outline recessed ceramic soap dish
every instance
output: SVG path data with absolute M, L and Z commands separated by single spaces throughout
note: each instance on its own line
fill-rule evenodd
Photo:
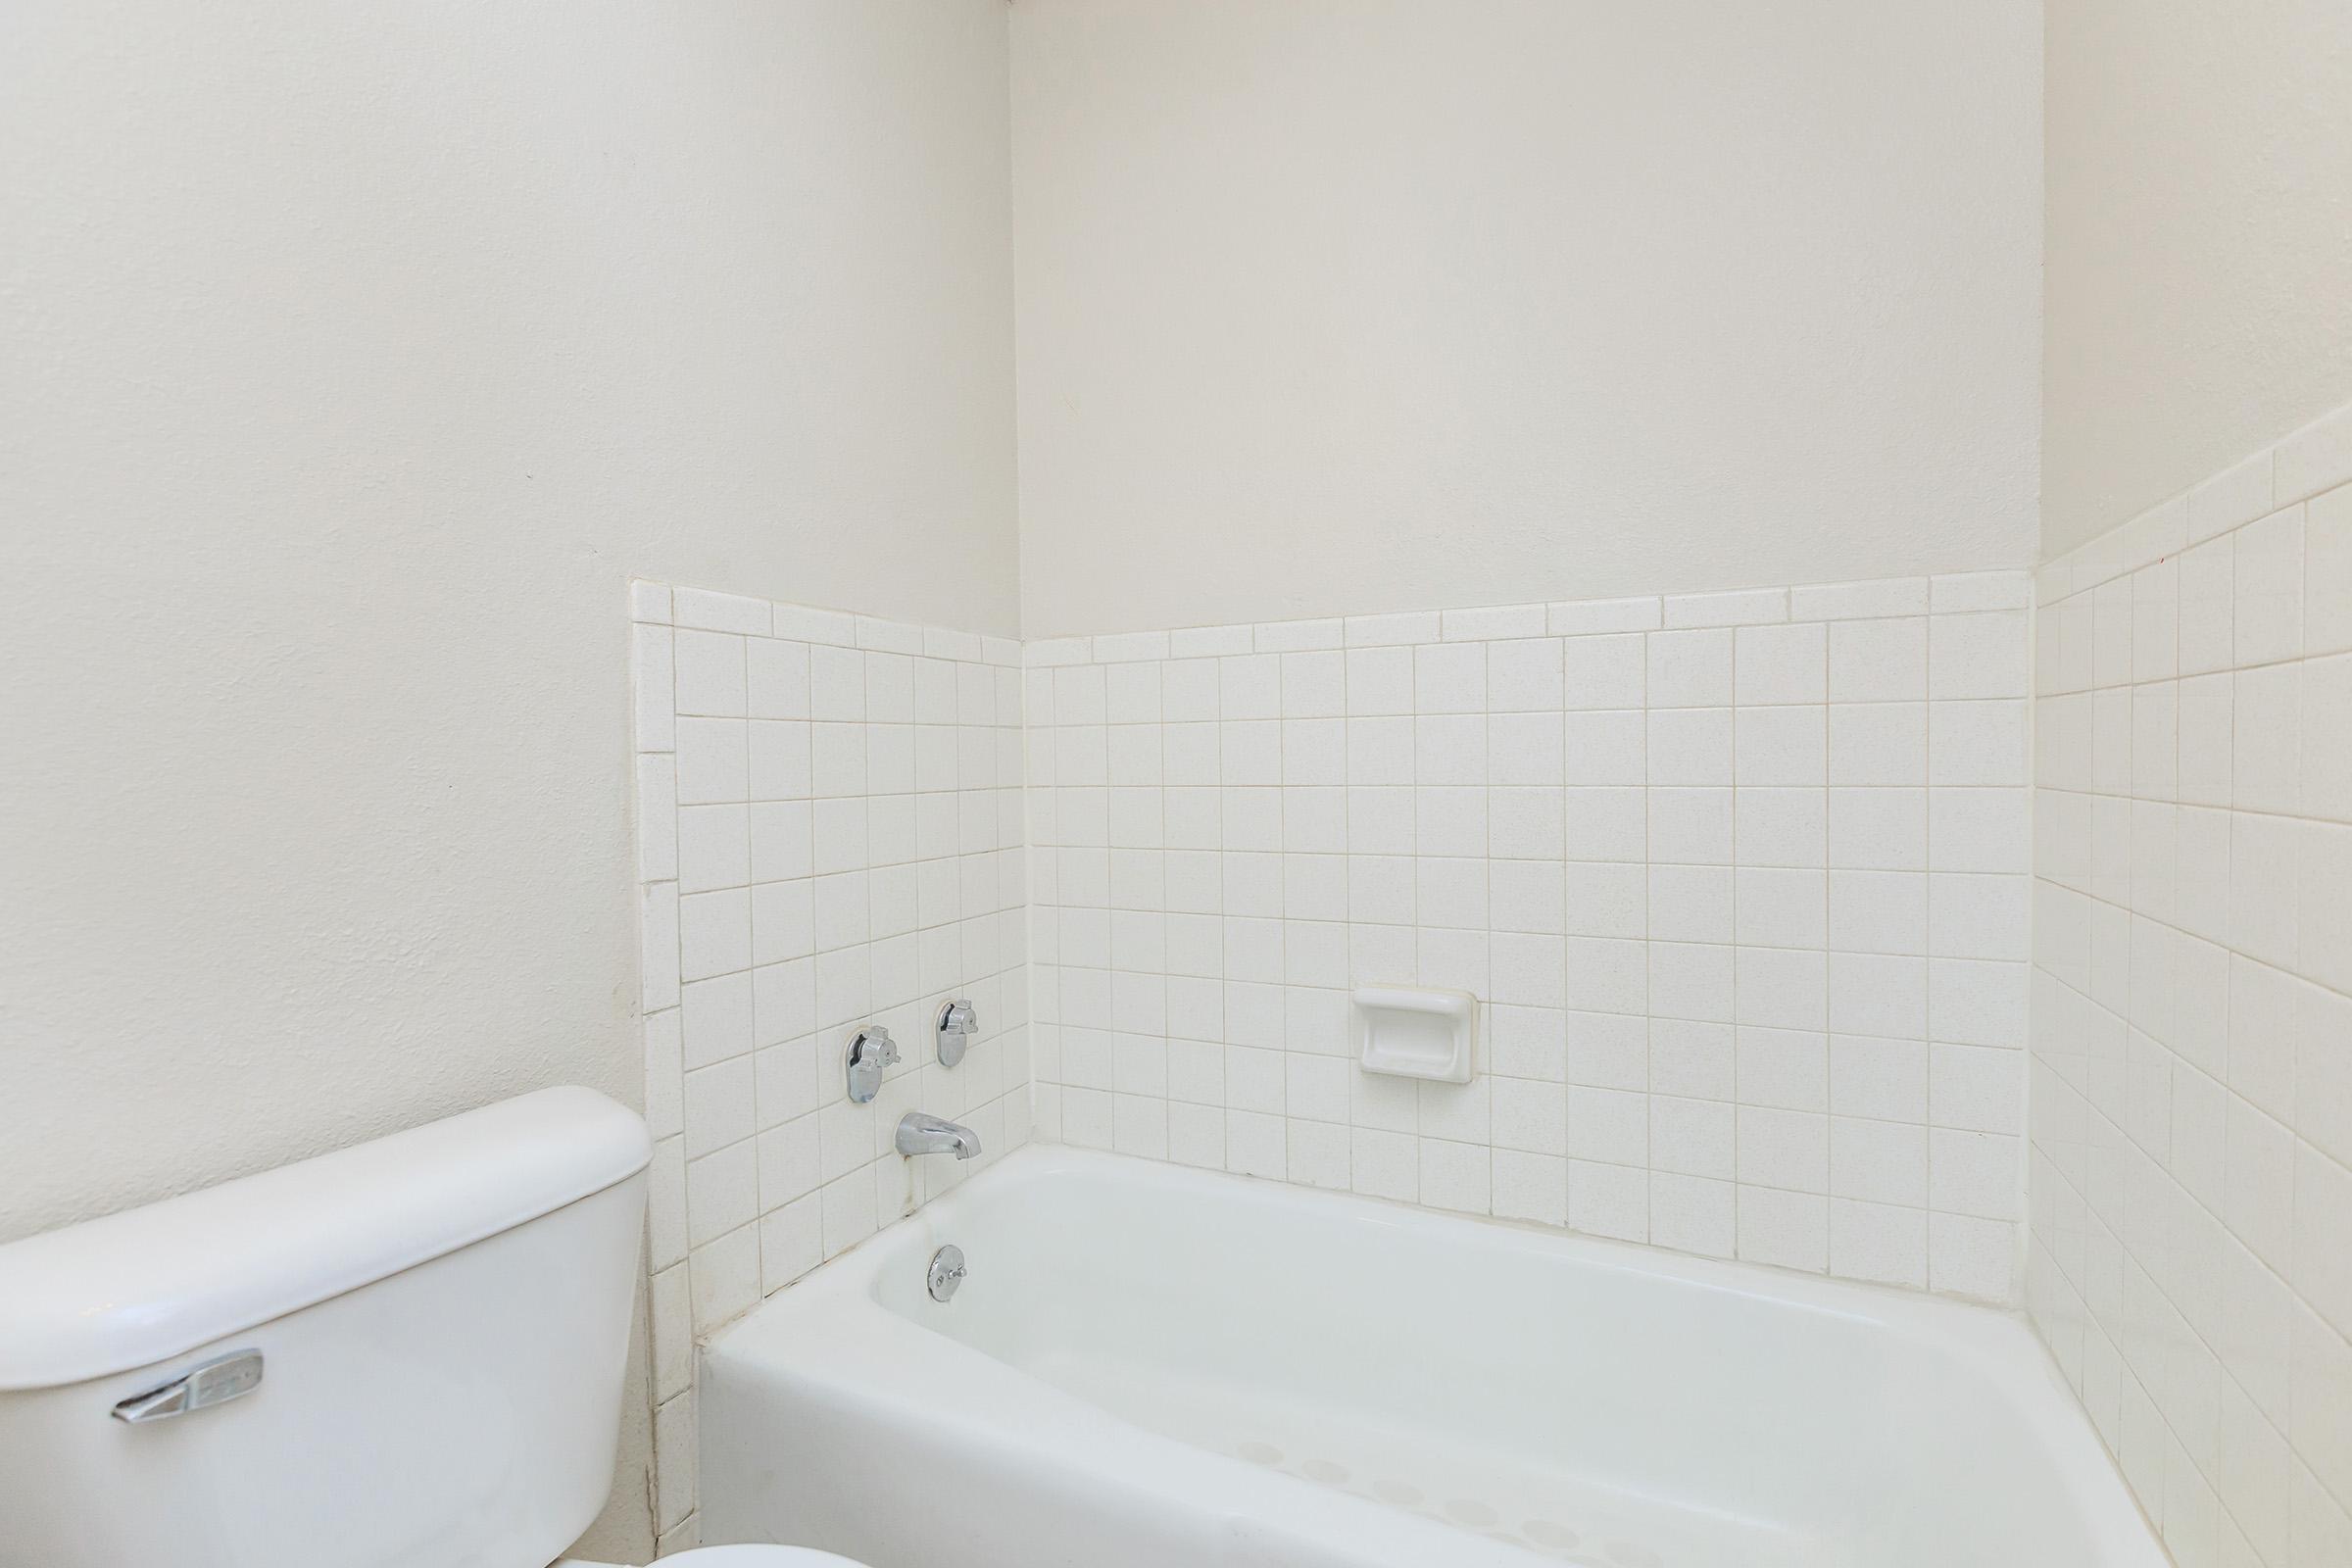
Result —
M 1446 990 L 1375 987 L 1355 989 L 1350 1000 L 1355 1048 L 1362 1067 L 1369 1072 L 1466 1084 L 1472 1076 L 1477 1029 L 1477 1000 L 1471 993 Z

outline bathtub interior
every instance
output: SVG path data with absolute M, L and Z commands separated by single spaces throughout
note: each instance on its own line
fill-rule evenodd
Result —
M 1095 1170 L 1046 1169 L 970 1191 L 905 1239 L 872 1280 L 882 1307 L 1155 1433 L 1563 1558 L 1639 1568 L 1720 1563 L 1761 1568 L 1901 1562 L 1921 1568 L 2108 1562 L 2055 1453 L 2046 1412 L 2027 1410 L 2039 1358 L 2016 1359 L 2024 1330 L 1988 1312 L 1904 1299 L 1881 1313 L 1863 1290 L 1843 1308 L 1620 1257 L 1613 1249 L 1232 1182 L 1214 1198 Z M 971 1272 L 951 1303 L 930 1300 L 917 1252 L 949 1240 L 964 1249 Z M 1928 1334 L 1903 1318 L 1916 1310 L 1961 1332 Z

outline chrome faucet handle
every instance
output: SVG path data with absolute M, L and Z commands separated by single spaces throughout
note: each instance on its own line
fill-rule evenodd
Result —
M 937 1054 L 940 1064 L 948 1069 L 956 1066 L 966 1054 L 971 1038 L 978 1033 L 977 1012 L 968 1001 L 958 999 L 946 1004 L 939 1016 L 937 1024 Z
M 870 1102 L 877 1095 L 886 1068 L 899 1062 L 902 1057 L 886 1027 L 871 1025 L 858 1033 L 848 1048 L 846 1066 L 849 1098 L 856 1103 Z

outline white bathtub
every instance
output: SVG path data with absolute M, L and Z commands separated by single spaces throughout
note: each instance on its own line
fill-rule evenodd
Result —
M 1627 1568 L 2158 1568 L 2165 1560 L 2084 1419 L 2024 1325 L 1992 1311 L 1100 1154 L 1045 1148 L 1020 1152 L 768 1302 L 715 1340 L 703 1362 L 703 1539 L 817 1544 L 884 1568 L 1528 1568 L 1544 1560 Z M 970 1274 L 951 1304 L 928 1298 L 926 1263 L 949 1241 L 962 1247 Z

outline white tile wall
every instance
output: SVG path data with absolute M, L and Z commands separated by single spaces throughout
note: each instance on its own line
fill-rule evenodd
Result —
M 637 766 L 648 1117 L 657 1140 L 649 1214 L 658 1524 L 664 1552 L 695 1544 L 694 1341 L 1030 1136 L 1018 650 L 1011 642 L 697 590 L 633 584 L 637 681 Z M 900 1158 L 890 1144 L 899 1115 L 915 1107 L 969 1123 L 988 1152 L 974 1164 Z M 847 1101 L 841 1058 L 851 1035 L 869 1020 L 888 1025 L 906 1057 L 868 1106 Z M 938 1066 L 931 1022 L 944 1002 L 961 995 L 976 1004 L 985 1033 L 954 1071 Z
M 1039 1133 L 1072 1143 L 1800 1268 L 2004 1300 L 2012 1296 L 2022 1198 L 2029 887 L 2030 583 L 2022 572 L 1240 626 L 1030 644 L 1026 673 Z M 1467 988 L 1485 1001 L 1485 1062 L 1465 1087 L 1365 1076 L 1347 1054 L 1348 988 L 1381 982 Z
M 659 1139 L 651 1230 L 662 1547 L 693 1544 L 692 1339 L 919 1201 L 957 1168 L 886 1154 L 886 1123 L 918 1100 L 1008 1149 L 1036 1131 L 1078 1144 L 1876 1281 L 2009 1299 L 2020 1247 L 2029 996 L 2033 1005 L 2032 1312 L 2180 1561 L 2297 1567 L 2352 1560 L 2352 469 L 2339 417 L 2043 568 L 2037 636 L 2023 576 L 2004 573 L 1062 639 L 1017 645 L 714 594 L 635 586 L 648 1109 Z M 1487 1002 L 1481 1076 L 1465 1087 L 1365 1077 L 1346 1054 L 1346 989 L 1380 981 L 1465 987 Z M 828 1069 L 852 1024 L 873 1016 L 927 1053 L 929 1005 L 967 993 L 1004 1027 L 954 1075 L 913 1060 L 867 1115 L 849 1108 Z
M 2352 1563 L 2352 412 L 2346 410 L 2044 568 L 2039 603 L 2029 1307 L 2181 1568 L 2248 1564 L 2292 1568 Z

